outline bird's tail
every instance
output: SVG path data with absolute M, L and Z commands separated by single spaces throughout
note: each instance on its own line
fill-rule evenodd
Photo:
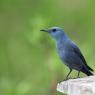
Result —
M 94 71 L 91 67 L 87 66 L 87 67 L 90 71 Z
M 88 76 L 90 76 L 94 74 L 85 67 L 84 68 L 83 67 L 81 71 L 87 75 Z

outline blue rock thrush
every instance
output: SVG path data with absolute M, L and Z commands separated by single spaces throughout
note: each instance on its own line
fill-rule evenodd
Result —
M 64 30 L 59 27 L 53 27 L 48 29 L 43 29 L 40 31 L 48 32 L 55 40 L 56 44 L 56 48 L 60 58 L 65 65 L 69 67 L 70 71 L 67 76 L 66 79 L 68 79 L 68 77 L 72 71 L 72 69 L 74 69 L 78 71 L 78 76 L 76 77 L 79 77 L 80 71 L 84 73 L 89 76 L 92 75 L 93 75 L 91 71 L 93 71 L 93 69 L 88 66 L 85 59 L 80 50 L 74 42 L 68 37 L 64 31 Z

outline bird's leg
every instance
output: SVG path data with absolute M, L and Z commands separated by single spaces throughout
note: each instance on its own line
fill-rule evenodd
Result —
M 71 67 L 70 70 L 68 74 L 69 75 L 67 75 L 65 80 L 67 80 L 69 76 L 72 71 Z
M 80 72 L 79 70 L 78 73 L 77 78 L 79 78 Z

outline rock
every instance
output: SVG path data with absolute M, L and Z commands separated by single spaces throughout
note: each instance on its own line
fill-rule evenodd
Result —
M 57 87 L 57 91 L 64 93 L 68 95 L 95 95 L 95 76 L 89 76 L 89 77 L 74 79 L 70 79 L 66 81 L 64 81 L 58 84 Z

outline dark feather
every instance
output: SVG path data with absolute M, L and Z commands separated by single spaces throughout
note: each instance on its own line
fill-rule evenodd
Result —
M 89 70 L 93 71 L 93 69 L 88 66 L 86 61 L 79 48 L 74 44 L 73 46 L 72 44 L 72 48 L 74 52 L 78 55 L 85 65 Z

